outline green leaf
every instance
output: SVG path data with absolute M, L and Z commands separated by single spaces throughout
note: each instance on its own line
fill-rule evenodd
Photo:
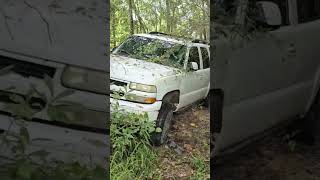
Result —
M 5 105 L 5 109 L 13 114 L 13 116 L 17 118 L 30 119 L 33 117 L 34 111 L 28 104 L 15 104 L 9 103 Z
M 158 127 L 157 127 L 155 131 L 155 132 L 159 133 L 162 132 L 162 129 Z
M 26 127 L 20 127 L 20 133 L 21 139 L 24 143 L 25 144 L 29 144 L 30 142 L 30 138 L 28 130 Z
M 26 103 L 24 98 L 22 96 L 14 94 L 10 94 L 9 98 L 11 99 L 9 100 L 15 101 L 13 102 L 21 104 Z
M 62 121 L 66 121 L 66 123 L 68 119 L 67 115 L 58 108 L 56 106 L 50 105 L 47 110 L 47 113 L 50 119 L 52 120 L 59 121 L 59 120 Z
M 31 164 L 23 163 L 22 164 L 18 164 L 20 165 L 18 166 L 16 174 L 18 179 L 32 180 L 31 179 L 31 178 L 34 168 Z

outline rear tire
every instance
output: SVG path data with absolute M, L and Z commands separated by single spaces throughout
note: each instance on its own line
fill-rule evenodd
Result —
M 168 103 L 163 103 L 158 116 L 156 123 L 156 127 L 162 128 L 160 129 L 163 131 L 159 132 L 153 132 L 151 136 L 151 143 L 156 146 L 159 146 L 165 143 L 167 139 L 168 133 L 172 123 L 173 117 L 173 111 L 174 109 L 172 104 Z

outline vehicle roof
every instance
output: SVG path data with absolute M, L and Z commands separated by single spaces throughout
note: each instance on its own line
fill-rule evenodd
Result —
M 161 34 L 149 34 L 143 33 L 145 34 L 133 34 L 136 36 L 148 37 L 149 38 L 157 39 L 165 41 L 173 42 L 174 43 L 186 45 L 186 44 L 190 46 L 195 46 L 199 45 L 204 46 L 209 46 L 208 44 L 196 42 L 197 43 L 193 42 L 192 43 L 193 39 L 187 39 L 174 37 L 169 35 Z

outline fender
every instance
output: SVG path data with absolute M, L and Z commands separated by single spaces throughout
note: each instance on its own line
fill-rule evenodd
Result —
M 205 95 L 206 98 L 210 93 L 211 89 L 210 91 L 210 81 L 209 83 L 206 94 Z

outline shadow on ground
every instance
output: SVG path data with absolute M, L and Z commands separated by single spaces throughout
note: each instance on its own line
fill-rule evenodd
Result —
M 273 137 L 268 137 L 252 145 L 241 152 L 237 153 L 236 159 L 229 160 L 222 165 L 220 165 L 211 170 L 215 171 L 215 177 L 212 179 L 219 180 L 320 180 L 320 143 L 314 146 L 309 146 L 299 143 L 295 147 L 293 151 L 289 149 L 289 144 L 284 142 L 282 136 L 278 135 L 274 135 Z

